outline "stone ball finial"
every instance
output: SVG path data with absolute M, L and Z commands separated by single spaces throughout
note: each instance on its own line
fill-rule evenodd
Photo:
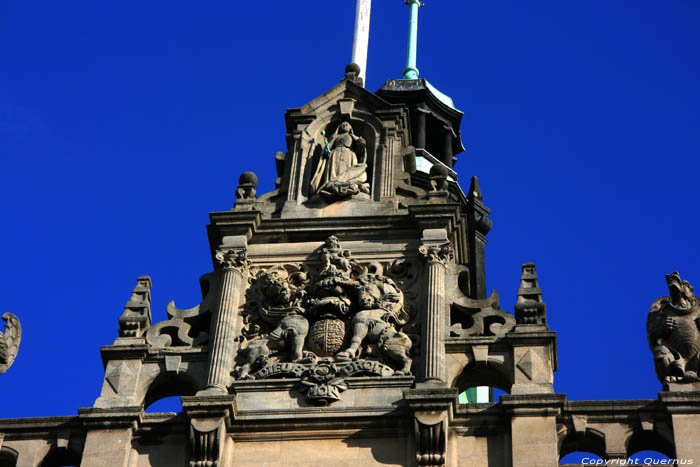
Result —
M 446 178 L 449 174 L 447 167 L 443 165 L 439 164 L 436 164 L 431 167 L 429 174 L 432 177 L 444 177 Z
M 349 63 L 345 68 L 345 79 L 353 82 L 361 86 L 363 85 L 363 81 L 360 75 L 361 70 L 360 66 L 356 63 Z
M 250 171 L 246 171 L 241 174 L 239 178 L 239 185 L 251 185 L 254 187 L 256 187 L 258 183 L 258 179 L 255 173 L 254 173 Z
M 345 68 L 345 72 L 346 74 L 350 73 L 354 73 L 358 75 L 361 71 L 361 70 L 360 66 L 356 63 L 349 63 Z

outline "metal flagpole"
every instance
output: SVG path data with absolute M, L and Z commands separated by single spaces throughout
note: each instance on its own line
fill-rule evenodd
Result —
M 369 36 L 371 5 L 371 0 L 357 0 L 354 37 L 352 56 L 352 63 L 356 63 L 360 68 L 359 77 L 363 79 L 363 83 L 366 83 L 366 72 Z
M 419 72 L 417 68 L 417 45 L 418 23 L 418 9 L 424 5 L 420 0 L 405 0 L 405 2 L 410 8 L 410 15 L 409 34 L 407 54 L 406 67 L 403 73 L 403 79 L 417 79 L 419 75 Z

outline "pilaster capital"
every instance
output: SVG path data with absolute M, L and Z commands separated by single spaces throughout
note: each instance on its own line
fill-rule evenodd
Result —
M 242 274 L 246 272 L 251 263 L 247 258 L 247 249 L 221 249 L 216 252 L 215 257 L 221 267 L 225 271 L 237 271 Z
M 419 247 L 419 251 L 423 257 L 427 264 L 438 264 L 446 265 L 448 261 L 452 260 L 454 257 L 454 252 L 450 242 L 439 244 L 424 244 Z

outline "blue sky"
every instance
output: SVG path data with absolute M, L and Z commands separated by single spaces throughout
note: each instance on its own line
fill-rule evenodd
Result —
M 206 237 L 207 212 L 230 209 L 239 173 L 250 169 L 260 176 L 259 194 L 273 189 L 275 151 L 285 151 L 284 109 L 301 106 L 338 83 L 350 58 L 354 15 L 354 1 L 254 2 L 190 1 L 54 2 L 5 0 L 0 7 L 0 145 L 0 200 L 3 310 L 19 315 L 25 332 L 17 362 L 0 380 L 0 417 L 68 415 L 93 404 L 100 391 L 102 371 L 99 349 L 117 337 L 117 321 L 139 274 L 153 276 L 153 321 L 165 320 L 165 304 L 172 299 L 183 309 L 200 303 L 198 277 L 212 269 Z M 646 314 L 653 299 L 667 293 L 663 275 L 675 270 L 700 288 L 700 131 L 700 3 L 689 0 L 595 0 L 575 2 L 557 0 L 445 1 L 426 0 L 420 14 L 418 66 L 422 76 L 451 97 L 465 114 L 461 132 L 466 149 L 455 168 L 465 189 L 471 176 L 477 174 L 494 222 L 486 252 L 487 287 L 499 291 L 504 310 L 513 311 L 522 262 L 536 261 L 551 328 L 558 332 L 560 369 L 555 375 L 555 389 L 573 400 L 655 398 L 660 386 L 655 377 L 645 335 Z M 367 87 L 376 91 L 386 79 L 402 76 L 409 11 L 400 0 L 374 0 Z

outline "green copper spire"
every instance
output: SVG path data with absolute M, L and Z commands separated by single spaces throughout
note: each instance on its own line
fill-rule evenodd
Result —
M 419 72 L 416 66 L 417 52 L 418 15 L 418 8 L 423 6 L 423 3 L 418 0 L 404 0 L 406 4 L 410 6 L 410 15 L 409 34 L 406 67 L 403 73 L 403 79 L 417 79 L 419 75 Z

